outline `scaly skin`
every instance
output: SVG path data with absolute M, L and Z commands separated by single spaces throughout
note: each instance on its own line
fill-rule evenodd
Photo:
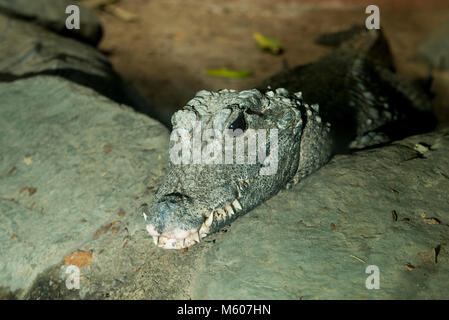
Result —
M 430 103 L 426 96 L 401 80 L 392 71 L 392 60 L 384 38 L 380 32 L 359 32 L 342 47 L 314 63 L 278 74 L 263 85 L 278 89 L 236 91 L 227 89 L 216 92 L 201 91 L 181 110 L 175 113 L 172 118 L 173 130 L 185 129 L 190 139 L 197 130 L 204 134 L 206 129 L 214 128 L 219 130 L 241 128 L 246 134 L 253 129 L 277 129 L 278 163 L 276 173 L 269 175 L 260 174 L 262 169 L 272 165 L 271 161 L 237 164 L 234 153 L 233 164 L 176 164 L 169 162 L 166 176 L 156 193 L 152 206 L 144 203 L 138 211 L 145 216 L 148 231 L 153 237 L 155 244 L 166 249 L 182 249 L 195 244 L 208 235 L 215 232 L 271 197 L 284 187 L 289 187 L 327 163 L 333 154 L 386 142 L 389 138 L 394 137 L 395 127 L 404 131 L 403 122 L 421 119 L 423 114 L 428 115 Z M 275 150 L 273 143 L 267 137 L 265 145 L 268 155 Z M 170 141 L 170 151 L 174 146 L 176 141 Z M 204 151 L 207 145 L 203 144 L 200 150 Z M 303 102 L 302 97 L 307 101 L 313 105 Z M 415 125 L 412 131 L 419 129 Z

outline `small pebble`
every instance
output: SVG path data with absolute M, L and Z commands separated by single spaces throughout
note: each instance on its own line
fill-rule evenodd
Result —
M 416 268 L 412 265 L 413 264 L 408 263 L 404 265 L 406 266 L 405 267 L 410 271 L 411 271 Z

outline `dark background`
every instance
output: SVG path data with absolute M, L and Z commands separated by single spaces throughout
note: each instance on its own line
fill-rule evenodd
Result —
M 173 112 L 180 108 L 200 89 L 216 90 L 223 88 L 245 89 L 259 85 L 263 80 L 281 70 L 285 61 L 290 66 L 311 62 L 332 49 L 316 45 L 313 40 L 317 35 L 345 29 L 354 24 L 363 24 L 367 16 L 365 9 L 370 3 L 380 7 L 381 26 L 390 42 L 399 74 L 409 80 L 427 75 L 428 65 L 418 54 L 420 46 L 429 36 L 433 30 L 449 19 L 449 1 L 435 0 L 422 1 L 418 0 L 375 1 L 349 0 L 225 0 L 121 0 L 115 4 L 136 17 L 135 21 L 127 21 L 97 8 L 106 33 L 99 48 L 108 54 L 116 69 L 121 76 L 140 91 L 152 104 L 150 115 L 167 124 Z M 433 89 L 436 93 L 435 111 L 440 122 L 449 121 L 449 77 L 447 72 L 436 69 Z M 253 39 L 253 32 L 258 32 L 281 40 L 285 51 L 279 56 L 260 51 Z M 218 78 L 206 75 L 205 69 L 217 69 L 222 67 L 235 70 L 248 69 L 252 71 L 252 76 L 241 79 Z M 81 0 L 87 6 L 98 0 Z

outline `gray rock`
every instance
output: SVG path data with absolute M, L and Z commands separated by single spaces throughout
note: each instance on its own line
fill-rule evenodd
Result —
M 449 126 L 440 131 L 408 138 L 383 148 L 364 151 L 349 155 L 336 156 L 330 163 L 292 189 L 282 192 L 233 224 L 228 231 L 204 256 L 204 260 L 197 263 L 198 268 L 192 281 L 192 298 L 197 299 L 443 299 L 449 297 L 449 225 L 449 199 L 447 195 L 449 188 Z M 365 271 L 369 265 L 376 265 L 380 271 L 380 290 L 367 290 L 365 283 L 368 276 Z M 393 210 L 398 216 L 397 222 L 392 218 Z M 409 271 L 405 264 L 413 265 L 415 269 Z M 439 254 L 435 264 L 434 247 Z
M 61 77 L 85 86 L 89 87 L 119 103 L 123 103 L 132 106 L 141 111 L 148 111 L 148 104 L 135 92 L 130 88 L 125 86 L 106 57 L 100 53 L 93 47 L 69 38 L 65 38 L 34 24 L 16 19 L 0 14 L 0 82 L 8 82 L 23 78 L 27 78 L 39 75 L 51 75 Z
M 48 268 L 61 262 L 66 255 L 77 249 L 83 250 L 81 244 L 107 230 L 101 227 L 110 220 L 115 221 L 111 228 L 127 229 L 121 222 L 122 217 L 134 216 L 135 198 L 145 189 L 144 178 L 149 185 L 155 185 L 153 170 L 162 171 L 161 166 L 166 162 L 165 147 L 168 143 L 168 130 L 158 122 L 115 103 L 91 90 L 60 78 L 49 76 L 37 76 L 27 79 L 17 80 L 11 83 L 0 83 L 0 183 L 0 296 L 5 297 L 24 297 L 37 276 Z
M 159 249 L 153 244 L 150 236 L 145 233 L 143 218 L 130 214 L 120 221 L 120 230 L 114 233 L 109 231 L 85 242 L 79 248 L 93 251 L 93 261 L 81 269 L 81 290 L 71 291 L 64 286 L 66 266 L 61 262 L 41 273 L 26 296 L 30 298 L 161 299 L 416 299 L 447 298 L 449 294 L 447 286 L 449 279 L 449 202 L 447 196 L 449 185 L 449 126 L 436 132 L 408 138 L 383 148 L 362 151 L 354 154 L 337 156 L 326 166 L 291 189 L 283 191 L 219 233 L 212 235 L 199 244 L 184 252 Z M 367 290 L 365 283 L 368 276 L 365 272 L 369 265 L 378 266 L 380 273 L 380 289 Z M 163 177 L 164 161 L 150 173 L 145 184 L 156 187 Z M 155 192 L 149 188 L 146 198 Z M 398 217 L 394 222 L 392 210 Z
M 64 35 L 73 37 L 87 42 L 93 45 L 98 45 L 103 33 L 101 24 L 99 19 L 94 12 L 89 9 L 82 6 L 75 1 L 69 0 L 0 0 L 0 11 L 11 16 L 33 21 L 33 22 Z M 78 5 L 80 9 L 80 29 L 76 29 L 68 30 L 65 25 L 66 20 L 69 15 L 65 13 L 68 6 L 74 4 Z
M 418 54 L 423 57 L 435 67 L 444 70 L 449 70 L 449 36 L 448 38 L 449 30 L 449 20 L 448 20 L 435 29 L 428 37 L 420 46 L 418 50 Z

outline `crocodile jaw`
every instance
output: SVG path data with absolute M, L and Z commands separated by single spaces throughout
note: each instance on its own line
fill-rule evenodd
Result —
M 210 234 L 215 229 L 221 225 L 227 224 L 234 220 L 236 214 L 242 211 L 241 203 L 236 199 L 230 203 L 205 213 L 203 222 L 200 227 L 194 228 L 187 231 L 178 228 L 170 232 L 159 233 L 151 223 L 146 226 L 147 231 L 153 238 L 153 243 L 159 247 L 166 249 L 176 249 L 178 250 L 187 248 L 199 242 Z
M 152 206 L 145 205 L 140 208 L 147 224 L 147 230 L 152 237 L 155 244 L 163 249 L 183 249 L 193 245 L 255 207 L 275 194 L 291 180 L 298 170 L 301 138 L 304 117 L 313 112 L 315 118 L 315 112 L 312 108 L 306 113 L 304 107 L 300 108 L 302 102 L 300 93 L 291 95 L 284 88 L 264 93 L 254 89 L 238 92 L 234 90 L 224 90 L 217 92 L 200 91 L 183 109 L 175 113 L 172 118 L 173 129 L 181 128 L 193 133 L 199 120 L 206 128 L 228 129 L 230 123 L 234 123 L 239 113 L 243 113 L 249 129 L 270 131 L 275 128 L 278 133 L 275 150 L 278 156 L 277 171 L 271 175 L 261 175 L 261 168 L 266 168 L 266 162 L 251 164 L 215 164 L 211 165 L 201 164 L 174 164 L 170 162 L 163 182 L 156 193 Z M 271 140 L 266 142 L 266 152 L 271 155 Z

